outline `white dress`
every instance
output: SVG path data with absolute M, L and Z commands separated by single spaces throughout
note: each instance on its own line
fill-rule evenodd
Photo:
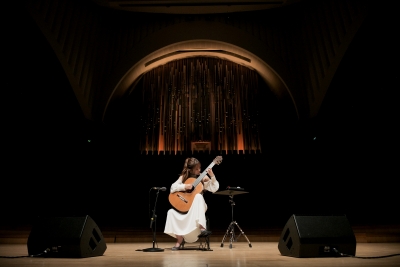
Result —
M 202 194 L 197 194 L 194 198 L 191 206 L 188 212 L 184 214 L 179 212 L 172 208 L 168 210 L 164 233 L 176 238 L 176 235 L 183 236 L 185 240 L 185 242 L 190 243 L 196 242 L 200 233 L 200 225 L 206 228 L 206 222 L 205 213 L 207 210 L 207 204 L 206 204 Z M 219 189 L 219 183 L 213 175 L 210 180 L 204 183 L 203 189 L 209 191 L 213 193 Z M 171 185 L 170 192 L 173 193 L 177 191 L 185 191 L 185 185 L 182 181 L 182 176 L 180 176 L 176 182 Z

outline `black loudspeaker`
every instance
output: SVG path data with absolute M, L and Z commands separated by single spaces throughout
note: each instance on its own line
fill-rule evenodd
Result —
M 355 256 L 356 246 L 356 241 L 354 233 L 345 215 L 329 216 L 299 215 L 292 215 L 287 222 L 281 234 L 278 246 L 281 255 L 301 258 L 312 257 L 330 257 L 339 256 L 334 249 L 341 253 Z
M 81 217 L 44 217 L 37 220 L 33 226 L 27 241 L 28 254 L 31 256 L 41 254 L 47 250 L 48 252 L 42 255 L 48 257 L 77 258 L 99 256 L 103 255 L 107 247 L 101 232 L 97 225 L 89 215 Z

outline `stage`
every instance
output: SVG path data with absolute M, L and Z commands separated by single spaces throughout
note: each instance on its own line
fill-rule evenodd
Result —
M 281 255 L 275 242 L 252 242 L 252 248 L 245 242 L 234 242 L 231 249 L 228 242 L 221 248 L 221 242 L 210 242 L 210 251 L 196 250 L 200 244 L 199 242 L 185 245 L 188 250 L 170 251 L 174 243 L 168 242 L 158 243 L 158 247 L 165 250 L 160 252 L 144 252 L 140 250 L 153 247 L 151 243 L 136 243 L 109 243 L 105 252 L 102 256 L 80 258 L 27 257 L 27 246 L 23 244 L 0 244 L 0 255 L 11 258 L 0 258 L 0 267 L 19 266 L 41 266 L 52 267 L 75 266 L 143 266 L 164 267 L 168 266 L 175 267 L 184 266 L 207 267 L 218 266 L 222 267 L 231 266 L 250 266 L 254 267 L 267 266 L 315 267 L 325 266 L 323 267 L 336 266 L 391 267 L 400 266 L 400 256 L 381 257 L 400 253 L 400 243 L 357 243 L 356 257 L 369 257 L 367 258 L 343 257 L 296 258 Z

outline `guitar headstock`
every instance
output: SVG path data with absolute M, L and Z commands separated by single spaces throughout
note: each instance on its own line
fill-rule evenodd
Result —
M 214 164 L 219 165 L 222 161 L 222 156 L 217 156 L 213 161 Z

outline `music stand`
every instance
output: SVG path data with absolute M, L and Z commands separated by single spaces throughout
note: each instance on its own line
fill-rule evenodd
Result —
M 216 192 L 213 194 L 222 195 L 228 195 L 230 199 L 229 201 L 231 204 L 232 216 L 232 220 L 223 238 L 221 243 L 221 247 L 223 247 L 225 238 L 227 237 L 228 233 L 230 233 L 230 246 L 228 247 L 232 248 L 232 242 L 234 242 L 242 235 L 245 237 L 249 244 L 249 247 L 253 247 L 252 246 L 249 240 L 245 234 L 236 221 L 234 221 L 233 216 L 233 205 L 234 207 L 235 203 L 233 200 L 233 196 L 236 195 L 240 194 L 249 193 L 239 188 L 229 188 L 229 189 L 222 191 Z M 236 237 L 234 231 L 234 226 L 236 225 L 240 231 L 241 232 L 237 238 Z

